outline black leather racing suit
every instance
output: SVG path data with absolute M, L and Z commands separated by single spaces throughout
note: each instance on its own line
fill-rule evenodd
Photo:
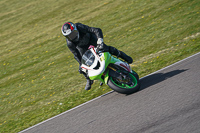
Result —
M 103 34 L 101 29 L 99 28 L 90 27 L 86 25 L 79 23 L 77 23 L 75 24 L 79 32 L 79 41 L 76 42 L 72 41 L 71 41 L 66 38 L 67 44 L 67 45 L 70 50 L 74 55 L 74 57 L 79 63 L 80 66 L 81 64 L 81 60 L 82 56 L 86 51 L 90 45 L 97 47 L 97 42 L 98 38 L 103 38 Z M 119 56 L 119 51 L 115 48 L 111 46 L 108 46 L 104 44 L 103 47 L 103 51 L 109 52 L 114 55 Z

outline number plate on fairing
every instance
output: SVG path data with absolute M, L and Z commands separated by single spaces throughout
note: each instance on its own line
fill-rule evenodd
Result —
M 102 55 L 100 58 L 101 61 L 104 61 L 104 57 Z

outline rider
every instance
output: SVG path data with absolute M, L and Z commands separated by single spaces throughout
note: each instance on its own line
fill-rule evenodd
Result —
M 62 33 L 66 38 L 67 45 L 70 50 L 74 55 L 74 58 L 78 61 L 79 65 L 79 72 L 84 75 L 87 80 L 86 87 L 85 85 L 85 90 L 87 90 L 91 89 L 91 85 L 93 84 L 93 81 L 89 79 L 87 73 L 83 72 L 81 69 L 81 60 L 82 56 L 86 51 L 90 45 L 97 47 L 97 49 L 104 52 L 108 52 L 114 55 L 123 59 L 130 64 L 134 61 L 132 59 L 131 57 L 126 55 L 124 52 L 120 51 L 115 48 L 111 46 L 107 46 L 103 41 L 103 34 L 101 29 L 99 28 L 90 27 L 86 25 L 79 23 L 65 22 L 67 23 L 64 23 L 61 29 Z

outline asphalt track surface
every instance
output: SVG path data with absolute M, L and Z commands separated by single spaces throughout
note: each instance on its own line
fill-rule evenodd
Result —
M 99 97 L 82 105 L 61 114 L 22 131 L 25 133 L 200 133 L 200 53 L 193 55 L 193 56 L 167 67 L 140 79 L 141 83 L 141 89 L 139 92 L 129 95 L 125 95 L 114 92 L 110 92 L 109 94 Z

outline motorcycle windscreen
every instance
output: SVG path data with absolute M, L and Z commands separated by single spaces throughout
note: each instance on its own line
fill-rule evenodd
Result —
M 89 67 L 94 63 L 95 57 L 93 53 L 89 50 L 88 50 L 83 54 L 82 58 L 81 63 L 84 64 Z

